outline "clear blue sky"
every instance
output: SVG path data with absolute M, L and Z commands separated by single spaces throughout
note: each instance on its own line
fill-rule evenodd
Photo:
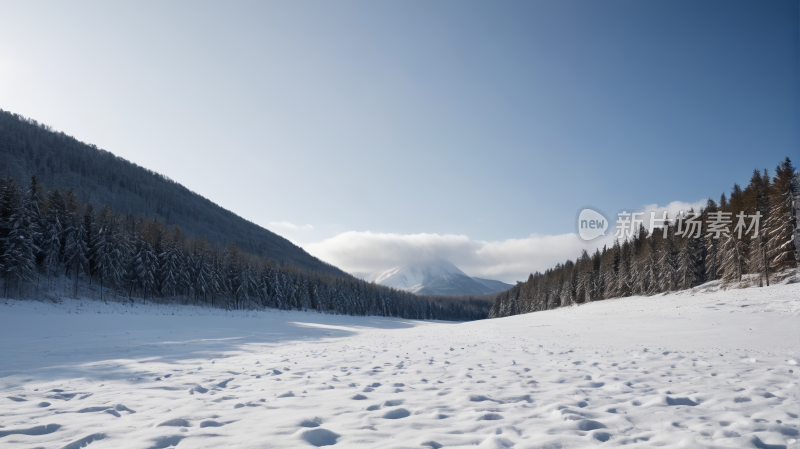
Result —
M 0 1 L 0 108 L 28 116 L 168 176 L 229 209 L 308 247 L 345 232 L 461 235 L 477 241 L 496 242 L 572 232 L 576 209 L 588 204 L 610 212 L 651 203 L 694 202 L 748 180 L 753 168 L 773 167 L 786 155 L 800 161 L 799 1 L 458 1 L 104 2 Z M 293 229 L 279 222 L 311 227 Z

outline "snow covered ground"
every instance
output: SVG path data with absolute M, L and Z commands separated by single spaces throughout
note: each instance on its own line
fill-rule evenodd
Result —
M 226 447 L 271 448 L 319 446 L 417 448 L 438 447 L 532 448 L 627 447 L 756 448 L 799 447 L 800 283 L 717 292 L 714 285 L 676 294 L 618 299 L 514 317 L 459 324 L 282 312 L 232 313 L 187 307 L 130 306 L 64 299 L 62 303 L 0 300 L 0 445 L 4 448 L 213 448 Z

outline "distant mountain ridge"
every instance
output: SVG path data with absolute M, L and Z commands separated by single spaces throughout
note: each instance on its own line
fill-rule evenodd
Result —
M 489 288 L 494 292 L 506 290 L 514 286 L 513 285 L 505 283 L 501 281 L 484 279 L 474 277 L 471 278 Z
M 210 243 L 225 246 L 231 244 L 250 254 L 266 257 L 282 264 L 291 264 L 305 269 L 351 279 L 351 275 L 314 257 L 288 240 L 237 215 L 164 176 L 60 132 L 55 131 L 35 121 L 0 109 L 0 176 L 10 176 L 23 186 L 27 186 L 33 174 L 49 188 L 73 189 L 81 201 L 90 201 L 97 207 L 107 204 L 117 211 L 151 218 L 156 217 L 167 225 L 178 225 L 187 237 L 206 237 Z
M 447 295 L 479 295 L 493 293 L 509 289 L 514 286 L 499 281 L 474 278 L 468 276 L 449 261 L 442 259 L 434 259 L 432 260 L 424 261 L 372 273 L 366 276 L 362 273 L 355 274 L 367 281 L 394 288 L 420 294 Z

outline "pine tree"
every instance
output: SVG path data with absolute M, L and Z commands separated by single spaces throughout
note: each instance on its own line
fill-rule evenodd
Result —
M 273 290 L 274 288 L 273 295 L 274 306 L 278 309 L 286 309 L 285 303 L 286 303 L 284 291 L 282 287 L 282 275 L 275 271 L 274 273 Z M 338 287 L 336 290 L 338 294 Z
M 746 244 L 742 241 L 737 239 L 731 234 L 725 238 L 722 248 L 722 254 L 723 280 L 726 284 L 732 282 L 741 280 L 747 264 L 746 253 Z
M 668 234 L 667 238 L 663 240 L 660 253 L 658 257 L 657 266 L 658 282 L 659 290 L 663 292 L 674 291 L 679 289 L 679 273 L 677 267 L 677 260 L 678 252 L 675 246 L 675 241 L 674 228 L 667 224 L 668 230 Z
M 707 238 L 703 235 L 702 239 L 705 252 L 705 256 L 704 260 L 705 264 L 705 281 L 711 281 L 716 280 L 721 278 L 722 271 L 721 266 L 721 243 L 720 239 Z M 705 211 L 706 217 L 708 213 L 715 213 L 721 211 L 713 200 L 709 199 Z
M 690 289 L 700 280 L 698 275 L 696 253 L 697 243 L 697 239 L 691 237 L 682 239 L 677 243 L 680 245 L 676 261 L 678 278 L 678 289 Z
M 8 236 L 12 227 L 11 217 L 16 213 L 17 204 L 22 198 L 22 194 L 19 187 L 12 178 L 0 179 L 0 270 L 4 265 L 4 256 L 6 249 Z
M 67 218 L 66 204 L 60 190 L 54 188 L 48 192 L 45 203 L 46 209 L 42 222 L 42 228 L 44 231 L 41 247 L 44 254 L 43 265 L 48 276 L 54 275 L 57 276 L 59 267 L 63 258 L 66 234 L 64 229 Z
M 631 295 L 633 290 L 632 287 L 632 246 L 626 238 L 622 245 L 621 245 L 619 270 L 617 276 L 617 280 L 616 293 L 617 297 L 626 297 Z
M 44 259 L 43 263 L 48 275 L 58 275 L 57 271 L 61 262 L 61 241 L 63 230 L 59 216 L 55 215 L 49 224 L 44 234 L 43 245 L 42 249 L 44 252 Z
M 156 275 L 158 260 L 154 250 L 150 244 L 142 238 L 138 240 L 136 245 L 137 251 L 135 255 L 133 264 L 137 281 L 141 287 L 143 294 L 143 301 L 146 302 L 149 292 L 152 297 L 157 289 Z
M 29 195 L 26 199 L 17 197 L 15 212 L 9 219 L 10 229 L 6 242 L 3 263 L 2 272 L 7 292 L 12 291 L 14 285 L 17 286 L 20 297 L 22 296 L 22 286 L 27 283 L 32 284 L 37 273 L 36 266 L 36 253 L 40 250 L 35 241 L 38 235 L 36 228 L 38 206 Z
M 747 264 L 749 273 L 757 274 L 759 278 L 759 284 L 761 285 L 765 282 L 768 287 L 770 283 L 770 274 L 768 256 L 766 241 L 763 234 L 761 234 L 752 240 L 749 246 L 748 262 Z
M 181 230 L 176 227 L 172 232 L 169 239 L 165 242 L 164 251 L 159 257 L 160 261 L 161 281 L 161 291 L 163 295 L 175 296 L 178 291 L 181 290 L 185 282 L 186 277 L 183 248 L 183 238 Z
M 229 306 L 235 310 L 239 310 L 239 302 L 242 291 L 241 279 L 242 261 L 241 253 L 235 244 L 226 250 L 223 256 L 223 290 L 229 301 Z
M 734 183 L 730 196 L 728 206 L 728 210 L 725 212 L 731 212 L 734 216 L 746 208 L 745 203 L 745 192 L 741 188 L 738 183 Z
M 44 227 L 42 221 L 42 213 L 44 202 L 42 193 L 44 186 L 38 182 L 37 177 L 33 175 L 27 192 L 28 200 L 26 203 L 31 213 L 32 225 L 37 231 L 34 236 L 34 242 L 41 252 L 41 245 L 42 231 Z
M 603 299 L 607 299 L 614 298 L 619 296 L 618 279 L 621 262 L 621 248 L 618 240 L 615 240 L 607 255 L 608 258 L 603 271 L 605 289 L 603 295 Z
M 94 263 L 95 274 L 99 275 L 100 281 L 100 288 L 101 300 L 104 300 L 104 284 L 107 281 L 111 282 L 115 289 L 123 275 L 122 257 L 121 244 L 119 240 L 119 232 L 116 217 L 114 217 L 110 207 L 104 206 L 98 216 L 99 225 L 93 241 L 89 259 Z
M 196 255 L 195 260 L 196 267 L 195 272 L 196 279 L 194 289 L 196 297 L 198 296 L 202 296 L 204 302 L 211 288 L 212 280 L 210 260 L 208 253 L 204 248 L 200 253 Z
M 795 228 L 795 259 L 797 264 L 800 265 L 800 170 L 795 175 L 793 181 L 794 190 L 795 192 L 793 213 L 795 217 L 794 230 Z
M 767 248 L 771 268 L 778 270 L 797 266 L 795 238 L 797 224 L 795 199 L 800 192 L 796 183 L 795 170 L 788 156 L 776 169 L 776 173 L 771 187 L 770 198 L 770 210 L 766 225 L 768 242 Z
M 224 291 L 224 282 L 222 258 L 218 249 L 212 252 L 210 264 L 209 265 L 211 269 L 210 274 L 209 291 L 211 298 L 211 305 L 214 306 L 216 297 Z
M 67 241 L 65 247 L 65 264 L 67 267 L 65 275 L 70 271 L 74 271 L 75 279 L 75 289 L 74 294 L 77 298 L 78 292 L 79 276 L 81 272 L 89 276 L 89 251 L 86 232 L 82 222 L 77 221 L 74 226 L 69 229 L 67 236 Z
M 85 205 L 82 225 L 86 235 L 85 241 L 88 249 L 89 265 L 89 281 L 90 283 L 95 270 L 93 261 L 91 258 L 96 231 L 94 208 L 90 202 Z

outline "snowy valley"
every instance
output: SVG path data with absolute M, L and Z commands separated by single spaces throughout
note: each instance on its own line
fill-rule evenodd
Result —
M 70 2 L 2 2 L 0 26 L 0 449 L 474 449 L 694 448 L 705 449 L 800 449 L 800 110 L 798 104 L 800 0 L 763 2 L 533 1 L 518 2 L 268 1 Z
M 723 290 L 714 282 L 685 291 L 648 297 L 628 297 L 491 320 L 454 323 L 269 310 L 254 312 L 65 299 L 58 302 L 0 301 L 0 387 L 2 394 L 0 445 L 5 448 L 213 448 L 358 447 L 425 448 L 456 447 L 510 448 L 654 447 L 775 448 L 797 447 L 799 400 L 800 283 Z

